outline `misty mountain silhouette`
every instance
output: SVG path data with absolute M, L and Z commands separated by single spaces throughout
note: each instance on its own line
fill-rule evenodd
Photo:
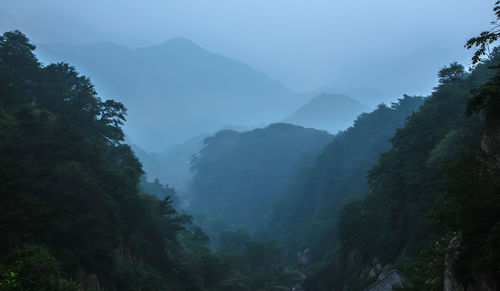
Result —
M 37 53 L 42 62 L 67 62 L 77 67 L 79 71 L 91 78 L 100 96 L 115 99 L 124 103 L 129 112 L 125 130 L 133 142 L 150 151 L 159 151 L 201 133 L 214 132 L 226 124 L 251 125 L 261 125 L 282 119 L 298 107 L 298 96 L 274 80 L 245 64 L 207 51 L 185 38 L 174 38 L 156 46 L 134 49 L 108 42 L 103 42 L 91 45 L 47 44 L 38 45 Z
M 150 153 L 146 151 L 139 146 L 129 142 L 129 144 L 136 155 L 140 160 L 143 166 L 143 169 L 148 180 L 153 181 L 157 178 L 163 184 L 168 184 L 176 189 L 180 198 L 188 191 L 192 176 L 190 169 L 190 163 L 193 155 L 198 155 L 203 145 L 203 141 L 210 135 L 204 134 L 190 138 L 183 143 L 171 146 L 160 152 L 156 153 Z
M 353 124 L 353 122 L 360 113 L 372 111 L 368 106 L 362 104 L 354 99 L 342 94 L 331 94 L 323 93 L 313 98 L 306 104 L 301 107 L 294 113 L 283 121 L 288 123 L 319 129 L 327 130 L 332 133 L 336 133 L 340 130 L 346 129 Z

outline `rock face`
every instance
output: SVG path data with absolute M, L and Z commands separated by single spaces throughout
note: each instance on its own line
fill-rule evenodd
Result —
M 366 289 L 363 291 L 391 291 L 394 286 L 399 286 L 403 280 L 402 277 L 397 270 L 392 270 L 384 276 L 383 276 L 376 282 Z
M 458 236 L 454 236 L 450 241 L 447 250 L 445 258 L 444 283 L 444 291 L 493 291 L 498 290 L 499 285 L 498 287 L 494 280 L 483 274 L 472 274 L 473 281 L 465 285 L 457 279 L 452 270 L 453 266 L 457 259 L 459 255 L 460 241 Z
M 85 288 L 86 288 L 90 290 L 102 290 L 100 286 L 99 279 L 98 281 L 97 275 L 93 274 L 90 274 L 87 279 L 84 283 Z
M 380 280 L 387 275 L 390 270 L 390 265 L 382 265 L 377 258 L 375 258 L 368 264 L 364 266 L 359 276 L 361 278 L 372 278 L 377 277 L 377 280 Z M 353 256 L 358 256 L 361 254 L 355 252 L 351 253 L 349 261 L 351 265 L 354 264 L 355 260 Z
M 458 251 L 460 246 L 458 237 L 456 236 L 450 240 L 445 257 L 444 266 L 445 264 L 444 277 L 444 291 L 465 291 L 463 285 L 459 283 L 455 276 L 453 275 L 452 270 L 452 266 L 458 257 L 459 253 Z
M 310 260 L 310 252 L 309 248 L 307 248 L 301 252 L 297 253 L 297 260 L 299 265 L 299 269 L 303 269 L 306 267 Z
M 80 269 L 77 274 L 76 278 L 78 282 L 80 282 L 83 289 L 84 290 L 91 290 L 100 291 L 102 290 L 100 284 L 99 280 L 96 274 L 92 273 L 88 273 L 82 269 Z

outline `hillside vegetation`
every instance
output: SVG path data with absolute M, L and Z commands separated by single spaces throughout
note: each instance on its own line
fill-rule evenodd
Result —
M 90 80 L 67 63 L 41 64 L 34 53 L 35 47 L 21 31 L 6 32 L 0 38 L 0 290 L 73 290 L 276 291 L 292 290 L 323 291 L 361 291 L 392 273 L 399 282 L 393 289 L 399 291 L 500 290 L 500 73 L 500 47 L 490 49 L 500 37 L 500 1 L 496 1 L 494 10 L 497 20 L 494 27 L 469 40 L 465 47 L 476 49 L 469 69 L 456 62 L 443 67 L 437 74 L 437 85 L 429 96 L 404 96 L 389 105 L 381 104 L 373 111 L 360 114 L 350 127 L 333 135 L 326 131 L 283 123 L 278 123 L 247 131 L 223 130 L 204 139 L 194 139 L 183 147 L 157 155 L 135 148 L 152 174 L 169 180 L 178 173 L 183 192 L 179 196 L 175 189 L 156 180 L 148 181 L 139 160 L 125 140 L 123 129 L 128 110 L 121 102 L 101 99 Z M 177 54 L 194 50 L 201 57 L 213 57 L 180 39 L 173 44 L 132 52 L 123 48 L 121 53 L 142 55 L 145 68 L 154 63 L 157 50 Z M 173 169 L 179 164 L 179 172 L 162 172 L 161 165 L 166 163 Z M 199 119 L 209 121 L 217 114 L 207 111 Z M 156 76 L 139 82 L 161 82 L 164 76 Z M 174 74 L 180 85 L 192 83 Z M 122 78 L 118 72 L 112 72 L 109 80 Z M 162 113 L 163 103 L 150 104 Z M 250 76 L 262 81 L 261 76 L 251 70 Z M 199 65 L 194 57 L 186 66 Z M 258 107 L 259 100 L 245 100 Z M 187 174 L 188 160 L 192 178 Z M 199 74 L 209 74 L 206 67 Z M 157 120 L 157 127 L 166 126 Z M 248 68 L 238 65 L 246 73 Z
M 138 185 L 142 172 L 141 165 L 128 146 L 123 143 L 124 136 L 121 128 L 127 111 L 121 103 L 110 100 L 103 101 L 97 95 L 89 79 L 79 75 L 73 67 L 63 63 L 41 66 L 33 53 L 34 47 L 20 31 L 5 32 L 0 38 L 0 228 L 0 290 L 269 290 L 281 290 L 279 286 L 292 284 L 294 275 L 283 268 L 280 249 L 274 245 L 242 239 L 236 250 L 228 246 L 225 253 L 212 253 L 206 246 L 209 240 L 199 227 L 193 226 L 189 216 L 178 213 L 172 205 L 175 191 L 158 183 L 147 183 L 144 179 L 140 185 L 141 191 L 150 192 L 161 197 L 139 192 Z
M 316 156 L 333 137 L 326 132 L 287 124 L 273 124 L 265 128 L 241 133 L 230 130 L 218 132 L 215 136 L 205 139 L 205 144 L 199 156 L 192 161 L 192 167 L 194 174 L 191 188 L 192 202 L 191 209 L 203 212 L 207 218 L 202 222 L 211 224 L 210 229 L 233 230 L 240 228 L 245 231 L 253 233 L 267 224 L 272 205 L 282 197 L 284 189 L 299 173 L 302 167 L 312 162 Z M 218 221 L 228 225 L 218 225 Z

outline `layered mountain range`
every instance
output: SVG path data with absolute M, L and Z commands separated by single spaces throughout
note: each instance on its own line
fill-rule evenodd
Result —
M 175 38 L 155 46 L 134 49 L 108 42 L 99 43 L 85 46 L 62 44 L 38 45 L 37 54 L 43 62 L 67 62 L 78 67 L 83 74 L 92 78 L 100 95 L 104 98 L 114 98 L 124 103 L 129 110 L 125 131 L 133 141 L 148 150 L 155 151 L 164 150 L 167 146 L 180 143 L 198 134 L 216 131 L 228 124 L 248 125 L 263 125 L 283 118 L 300 105 L 299 97 L 278 82 L 245 64 L 207 51 L 189 40 L 182 38 Z

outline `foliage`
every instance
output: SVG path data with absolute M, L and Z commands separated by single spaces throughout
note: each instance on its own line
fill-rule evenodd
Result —
M 142 175 L 139 182 L 138 187 L 140 192 L 150 194 L 155 196 L 159 199 L 162 200 L 168 197 L 172 198 L 173 205 L 177 207 L 180 203 L 175 189 L 168 186 L 169 185 L 164 185 L 160 183 L 159 179 L 156 179 L 152 182 L 148 182 L 145 175 Z
M 312 161 L 314 157 L 333 137 L 326 132 L 287 124 L 273 124 L 265 128 L 240 133 L 232 130 L 219 131 L 215 136 L 207 138 L 199 156 L 194 158 L 192 162 L 193 173 L 191 211 L 205 213 L 208 219 L 203 219 L 203 215 L 195 215 L 196 219 L 207 227 L 208 232 L 216 242 L 221 231 L 241 228 L 251 233 L 257 231 L 267 222 L 272 206 L 282 195 L 285 188 L 299 172 L 300 168 Z M 230 226 L 218 225 L 210 228 L 211 222 L 218 218 L 230 223 Z
M 89 79 L 78 74 L 75 68 L 63 63 L 41 66 L 32 52 L 35 48 L 20 31 L 6 32 L 0 39 L 0 229 L 0 244 L 2 272 L 1 285 L 32 290 L 74 290 L 79 286 L 73 279 L 85 284 L 88 278 L 94 276 L 102 288 L 125 290 L 185 290 L 190 270 L 180 268 L 182 246 L 179 241 L 180 232 L 189 232 L 182 226 L 190 222 L 190 217 L 177 213 L 169 196 L 175 197 L 175 190 L 157 184 L 144 184 L 163 196 L 162 200 L 148 194 L 140 195 L 137 187 L 142 173 L 141 165 L 128 146 L 122 143 L 124 137 L 121 126 L 125 120 L 126 110 L 122 104 L 111 100 L 100 100 Z M 26 243 L 33 247 L 23 247 Z
M 396 262 L 407 261 L 397 266 L 407 273 L 408 281 L 406 287 L 410 290 L 440 290 L 442 286 L 442 265 L 447 233 L 461 230 L 457 228 L 445 228 L 442 224 L 436 225 L 428 215 L 434 204 L 443 203 L 443 185 L 440 181 L 449 175 L 447 166 L 453 163 L 471 148 L 478 148 L 481 137 L 481 126 L 484 119 L 480 116 L 466 116 L 465 112 L 472 95 L 471 90 L 485 83 L 494 74 L 488 68 L 497 63 L 498 55 L 496 52 L 489 60 L 479 64 L 469 74 L 455 62 L 439 71 L 439 84 L 418 111 L 411 115 L 403 128 L 399 129 L 391 140 L 392 148 L 380 156 L 378 164 L 369 172 L 368 179 L 371 193 L 364 199 L 348 205 L 340 212 L 338 228 L 340 243 L 339 249 L 309 276 L 308 283 L 312 290 L 318 289 L 321 284 L 325 284 L 326 288 L 347 288 L 347 290 L 361 290 L 371 283 L 365 270 L 373 267 L 373 262 L 379 263 L 383 266 L 390 266 Z M 463 166 L 463 177 L 447 184 L 468 191 L 464 184 L 475 176 L 470 174 L 472 166 Z M 477 181 L 475 188 L 470 190 L 469 194 L 486 191 L 487 187 Z M 460 209 L 455 206 L 449 205 L 442 208 L 454 212 Z M 428 247 L 439 240 L 439 250 Z M 324 278 L 328 273 L 336 273 L 334 277 Z M 463 219 L 468 220 L 471 212 L 466 216 L 463 210 Z M 454 218 L 445 212 L 441 217 Z M 464 208 L 474 206 L 464 202 Z M 474 200 L 479 197 L 467 196 Z M 479 236 L 486 238 L 486 233 Z M 485 248 L 477 246 L 476 250 Z
M 445 192 L 442 197 L 442 201 L 435 208 L 433 214 L 436 221 L 451 231 L 459 233 L 460 242 L 459 257 L 454 267 L 457 277 L 465 284 L 474 281 L 473 274 L 480 274 L 487 275 L 493 278 L 500 278 L 500 269 L 497 263 L 500 258 L 500 216 L 498 210 L 500 206 L 500 170 L 498 166 L 499 149 L 498 144 L 494 148 L 490 148 L 488 152 L 478 150 L 469 152 L 450 166 L 448 171 L 442 182 L 442 186 Z
M 479 36 L 469 39 L 466 44 L 465 47 L 469 49 L 476 48 L 472 60 L 474 65 L 480 62 L 483 55 L 487 53 L 487 48 L 489 54 L 489 46 L 497 41 L 500 35 L 499 23 L 500 19 L 500 1 L 496 1 L 493 11 L 494 11 L 497 20 L 490 22 L 493 26 L 489 31 L 485 31 L 481 32 Z
M 394 265 L 397 269 L 401 271 L 405 279 L 402 285 L 394 287 L 394 290 L 416 291 L 420 290 L 439 291 L 443 290 L 444 282 L 444 272 L 445 266 L 444 262 L 447 248 L 451 237 L 448 235 L 436 241 L 430 246 L 423 249 L 416 258 L 410 257 L 402 257 L 398 258 Z
M 273 242 L 262 242 L 250 240 L 247 235 L 241 231 L 232 232 L 226 231 L 221 236 L 221 248 L 219 253 L 227 258 L 228 260 L 233 262 L 233 266 L 238 273 L 248 276 L 244 283 L 252 290 L 280 290 L 280 285 L 291 286 L 298 274 L 285 268 L 282 247 Z M 227 282 L 235 282 L 233 277 Z
M 9 252 L 7 256 L 1 261 L 6 266 L 0 266 L 1 279 L 0 284 L 0 290 L 61 290 L 59 291 L 81 290 L 80 286 L 74 282 L 67 280 L 62 277 L 59 265 L 55 258 L 43 247 L 36 245 L 27 245 Z
M 389 107 L 383 104 L 379 105 L 377 109 L 370 113 L 363 113 L 355 120 L 354 125 L 345 131 L 340 133 L 330 142 L 318 156 L 312 166 L 302 172 L 288 188 L 284 197 L 274 207 L 269 227 L 264 235 L 268 238 L 275 239 L 282 243 L 286 249 L 286 255 L 289 261 L 295 261 L 297 252 L 309 248 L 314 259 L 319 260 L 323 259 L 327 252 L 338 247 L 337 219 L 342 206 L 356 199 L 362 198 L 369 189 L 365 179 L 368 169 L 376 164 L 379 154 L 390 148 L 389 140 L 394 134 L 396 129 L 403 126 L 408 115 L 417 110 L 423 102 L 424 98 L 405 96 Z
M 486 126 L 485 130 L 488 131 L 495 128 L 500 119 L 500 99 L 498 93 L 500 90 L 500 64 L 497 59 L 492 59 L 489 65 L 495 73 L 486 83 L 473 91 L 474 96 L 470 100 L 467 107 L 467 114 L 472 115 L 481 112 L 483 113 L 486 120 Z M 493 56 L 499 55 L 500 48 L 498 47 L 493 50 Z
M 458 258 L 453 266 L 454 274 L 465 284 L 473 283 L 480 276 L 500 278 L 499 170 L 500 148 L 499 127 L 500 49 L 492 49 L 487 59 L 480 59 L 499 36 L 497 21 L 493 29 L 470 40 L 465 46 L 478 48 L 473 59 L 474 66 L 469 73 L 457 62 L 439 70 L 438 85 L 428 98 L 406 96 L 390 106 L 382 105 L 372 112 L 360 115 L 352 127 L 334 137 L 324 132 L 283 124 L 242 133 L 227 130 L 207 139 L 201 154 L 192 161 L 194 219 L 177 211 L 178 200 L 174 189 L 145 179 L 141 165 L 128 146 L 123 143 L 123 126 L 127 110 L 120 102 L 99 99 L 89 78 L 79 75 L 75 68 L 63 63 L 42 66 L 33 53 L 34 47 L 20 31 L 8 32 L 0 36 L 0 233 L 0 290 L 88 290 L 98 284 L 105 289 L 130 290 L 285 290 L 303 278 L 301 272 L 289 270 L 297 252 L 309 248 L 313 258 L 305 269 L 307 290 L 362 290 L 375 281 L 382 269 L 398 268 L 407 281 L 398 290 L 442 290 L 445 252 L 452 234 L 461 240 Z M 216 251 L 209 249 L 210 239 L 201 229 L 209 229 Z M 500 16 L 500 2 L 496 2 L 494 10 L 498 20 Z M 91 285 L 88 278 L 98 278 Z
M 497 263 L 500 258 L 500 215 L 498 210 L 500 206 L 500 138 L 498 134 L 500 127 L 500 63 L 499 59 L 500 50 L 497 46 L 483 63 L 489 67 L 492 75 L 487 82 L 472 91 L 474 95 L 469 102 L 467 109 L 467 115 L 480 114 L 485 117 L 482 132 L 481 145 L 470 150 L 448 167 L 448 171 L 441 181 L 441 186 L 444 192 L 440 203 L 435 206 L 433 213 L 435 221 L 447 229 L 456 233 L 460 243 L 458 253 L 458 257 L 453 267 L 455 275 L 465 285 L 474 284 L 478 276 L 489 277 L 496 285 L 500 284 L 500 269 Z M 498 22 L 500 18 L 500 1 L 496 1 L 494 9 L 496 21 L 491 23 L 495 26 L 489 32 L 483 32 L 477 37 L 471 39 L 466 43 L 468 48 L 475 46 L 480 48 L 474 53 L 473 62 L 477 64 L 482 55 L 486 54 L 485 48 L 496 41 L 499 37 Z
M 89 79 L 79 75 L 74 68 L 64 63 L 41 66 L 32 52 L 34 47 L 21 32 L 6 32 L 0 39 L 0 229 L 0 289 L 5 290 L 89 290 L 97 288 L 109 290 L 234 290 L 234 285 L 250 291 L 289 283 L 289 274 L 283 270 L 281 248 L 274 244 L 249 241 L 247 234 L 240 249 L 234 251 L 229 242 L 227 252 L 214 253 L 208 248 L 209 238 L 189 216 L 178 212 L 174 207 L 176 198 L 175 190 L 156 181 L 151 183 L 146 181 L 139 162 L 128 146 L 124 144 L 121 126 L 125 120 L 126 110 L 122 104 L 111 100 L 100 100 Z M 328 138 L 327 134 L 322 133 L 317 136 L 317 144 Z

